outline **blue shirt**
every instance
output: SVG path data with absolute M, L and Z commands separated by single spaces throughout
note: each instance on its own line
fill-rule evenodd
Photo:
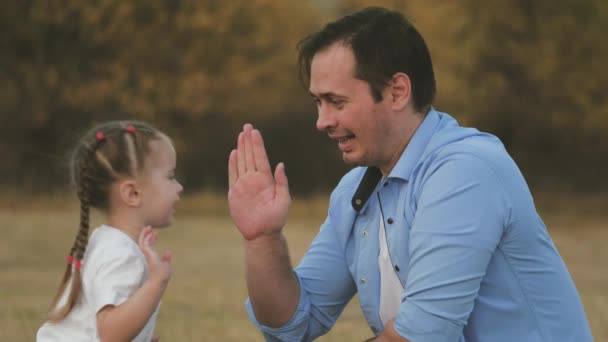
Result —
M 273 328 L 261 325 L 255 318 L 249 302 L 247 308 L 251 318 L 269 341 L 310 341 L 329 331 L 351 298 L 358 292 L 361 308 L 372 331 L 379 335 L 383 329 L 379 314 L 379 272 L 378 267 L 380 206 L 383 211 L 391 260 L 405 290 L 395 324 L 397 333 L 413 342 L 474 341 L 506 342 L 565 341 L 580 342 L 593 340 L 577 290 L 541 219 L 537 213 L 527 183 L 497 137 L 469 128 L 463 128 L 449 115 L 431 110 L 415 133 L 396 165 L 386 179 L 372 184 L 369 198 L 360 202 L 354 196 L 368 168 L 355 168 L 345 175 L 332 193 L 327 218 L 295 272 L 302 290 L 296 312 L 283 327 Z

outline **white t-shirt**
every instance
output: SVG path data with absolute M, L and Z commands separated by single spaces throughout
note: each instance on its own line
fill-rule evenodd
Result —
M 145 257 L 137 244 L 125 233 L 115 228 L 103 224 L 92 233 L 82 263 L 82 291 L 76 304 L 65 319 L 56 324 L 47 322 L 38 330 L 36 341 L 40 342 L 53 341 L 100 341 L 97 329 L 96 313 L 106 305 L 118 306 L 127 300 L 144 282 L 147 278 L 147 263 Z M 159 309 L 160 303 L 139 335 L 132 341 L 143 342 L 149 342 L 152 338 L 157 316 Z M 64 303 L 67 297 L 66 292 L 59 305 Z
M 404 288 L 399 278 L 395 272 L 388 250 L 388 244 L 385 232 L 384 220 L 381 214 L 380 218 L 379 237 L 379 253 L 378 262 L 380 273 L 380 298 L 379 313 L 383 325 L 386 325 L 390 320 L 395 318 L 399 310 L 404 289 Z

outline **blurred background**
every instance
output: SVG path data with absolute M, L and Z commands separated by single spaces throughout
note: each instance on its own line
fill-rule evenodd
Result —
M 25 0 L 0 2 L 0 223 L 3 235 L 0 250 L 0 340 L 31 341 L 59 281 L 63 267 L 61 260 L 71 245 L 77 225 L 77 203 L 69 193 L 67 161 L 71 146 L 93 124 L 112 119 L 136 119 L 150 122 L 173 138 L 178 154 L 178 177 L 187 190 L 179 210 L 180 220 L 164 235 L 166 247 L 175 250 L 176 274 L 164 301 L 158 328 L 163 341 L 262 340 L 244 314 L 244 288 L 241 238 L 231 224 L 225 204 L 227 157 L 244 122 L 250 122 L 262 130 L 272 163 L 285 162 L 295 202 L 287 232 L 295 265 L 324 219 L 328 193 L 347 170 L 334 144 L 315 128 L 316 110 L 305 86 L 299 84 L 296 67 L 296 43 L 328 21 L 371 4 L 401 10 L 415 25 L 428 43 L 439 88 L 435 107 L 456 117 L 462 124 L 498 135 L 518 164 L 534 193 L 538 206 L 578 286 L 597 340 L 608 340 L 608 254 L 602 244 L 608 240 L 608 142 L 608 79 L 607 62 L 608 2 L 600 0 L 525 1 L 521 0 L 430 0 L 424 1 L 296 0 L 162 0 L 130 1 Z M 326 341 L 360 340 L 372 336 L 354 300 Z

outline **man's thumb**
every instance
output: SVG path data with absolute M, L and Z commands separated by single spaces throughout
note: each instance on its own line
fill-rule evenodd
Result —
M 277 188 L 277 196 L 289 198 L 289 190 L 288 179 L 285 172 L 285 167 L 284 163 L 279 163 L 275 169 L 274 176 Z

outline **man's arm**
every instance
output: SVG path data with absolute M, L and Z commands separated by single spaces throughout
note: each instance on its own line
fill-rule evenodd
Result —
M 250 302 L 258 322 L 264 325 L 275 328 L 282 326 L 293 316 L 299 301 L 300 287 L 292 269 L 285 237 L 279 232 L 259 237 L 245 243 L 246 271 L 246 279 Z
M 409 244 L 409 266 L 404 298 L 393 327 L 400 335 L 415 341 L 457 341 L 460 336 L 472 310 L 489 262 L 501 238 L 504 227 L 509 225 L 509 213 L 512 206 L 501 181 L 489 163 L 472 154 L 462 153 L 440 157 L 436 160 L 434 168 L 429 169 L 426 177 L 421 180 L 421 190 L 418 198 L 416 215 L 411 228 Z
M 243 132 L 239 135 L 238 146 L 230 155 L 229 166 L 229 204 L 232 218 L 245 240 L 246 268 L 246 279 L 250 297 L 248 307 L 252 319 L 267 337 L 282 340 L 311 340 L 327 332 L 334 323 L 356 290 L 343 253 L 334 236 L 331 210 L 325 223 L 296 270 L 292 269 L 286 241 L 281 231 L 286 222 L 290 198 L 283 164 L 278 165 L 273 177 L 271 173 L 261 135 L 249 125 L 245 125 Z
M 287 322 L 294 312 L 297 306 L 300 290 L 297 280 L 293 273 L 286 242 L 282 230 L 286 222 L 290 200 L 287 178 L 283 164 L 278 164 L 273 177 L 260 132 L 247 123 L 238 138 L 237 149 L 231 152 L 229 160 L 229 188 L 228 197 L 231 216 L 245 240 L 246 268 L 246 281 L 253 309 L 259 322 L 272 327 L 278 327 Z

